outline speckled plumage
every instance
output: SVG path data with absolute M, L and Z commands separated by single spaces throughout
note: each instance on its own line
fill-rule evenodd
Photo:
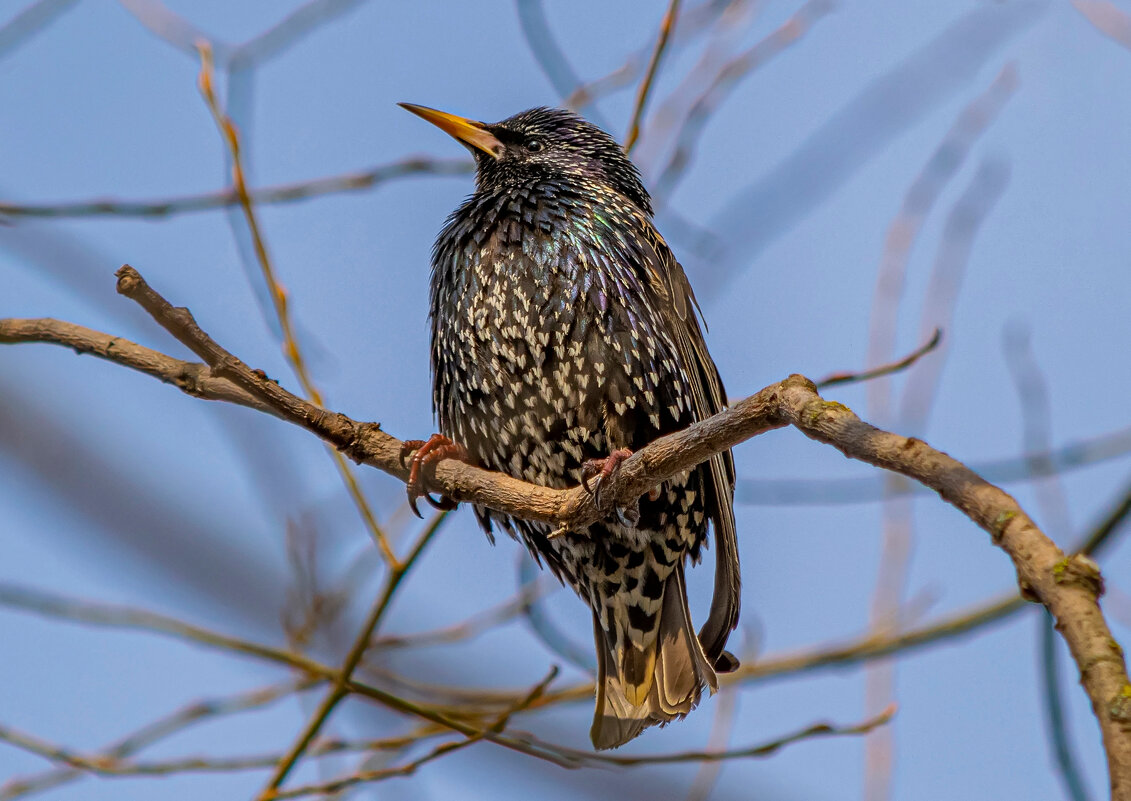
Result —
M 560 488 L 577 485 L 582 464 L 621 448 L 639 449 L 657 437 L 720 411 L 726 398 L 696 319 L 693 296 L 682 269 L 651 222 L 652 206 L 636 171 L 613 138 L 568 111 L 535 108 L 493 125 L 478 125 L 499 143 L 489 152 L 477 144 L 477 190 L 450 216 L 434 247 L 431 301 L 434 402 L 441 433 L 465 447 L 473 461 L 533 483 Z M 648 726 L 683 716 L 697 704 L 703 685 L 716 689 L 715 668 L 733 667 L 723 649 L 739 613 L 739 576 L 732 507 L 734 472 L 730 452 L 664 483 L 655 499 L 641 498 L 638 521 L 625 515 L 549 540 L 550 527 L 477 508 L 477 516 L 490 537 L 493 523 L 517 538 L 592 607 L 600 673 L 593 741 L 598 748 L 619 746 Z M 687 609 L 683 563 L 698 561 L 712 520 L 718 545 L 714 600 L 708 622 L 696 638 Z

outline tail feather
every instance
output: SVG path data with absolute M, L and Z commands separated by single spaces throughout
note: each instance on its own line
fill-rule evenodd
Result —
M 649 726 L 662 725 L 686 715 L 697 705 L 705 684 L 713 694 L 717 688 L 717 678 L 693 629 L 687 603 L 682 563 L 672 570 L 665 584 L 656 638 L 644 649 L 636 649 L 627 637 L 617 638 L 621 649 L 613 649 L 612 640 L 601 628 L 595 612 L 594 622 L 598 667 L 595 716 L 590 734 L 594 747 L 600 750 L 618 747 L 633 739 Z

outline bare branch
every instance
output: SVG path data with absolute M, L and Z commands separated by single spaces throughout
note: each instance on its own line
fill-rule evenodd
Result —
M 1121 651 L 1112 637 L 1097 602 L 1103 586 L 1098 567 L 1084 556 L 1066 557 L 1008 494 L 990 484 L 961 463 L 921 442 L 876 429 L 840 404 L 822 399 L 808 378 L 792 376 L 685 430 L 661 438 L 632 454 L 612 478 L 600 509 L 582 488 L 553 491 L 446 459 L 437 465 L 433 486 L 455 500 L 469 501 L 524 518 L 556 522 L 562 534 L 578 530 L 609 513 L 613 505 L 626 506 L 659 483 L 765 431 L 791 424 L 809 437 L 837 448 L 846 456 L 907 476 L 929 487 L 991 535 L 991 541 L 1012 559 L 1022 591 L 1040 600 L 1054 616 L 1076 662 L 1103 736 L 1113 789 L 1131 787 L 1131 689 Z M 226 351 L 201 329 L 186 308 L 175 308 L 149 287 L 134 269 L 125 265 L 118 273 L 118 292 L 138 302 L 165 328 L 203 359 L 213 370 L 277 409 L 282 418 L 305 428 L 344 453 L 404 480 L 408 474 L 400 459 L 401 442 L 372 424 L 360 424 L 343 415 L 328 412 L 291 394 Z
M 218 377 L 207 365 L 179 360 L 137 344 L 122 337 L 116 337 L 74 324 L 49 318 L 28 319 L 8 318 L 0 320 L 0 343 L 47 343 L 65 346 L 80 354 L 89 354 L 136 370 L 173 385 L 187 394 L 201 399 L 223 401 L 247 407 L 270 414 L 276 414 L 274 408 L 224 377 Z

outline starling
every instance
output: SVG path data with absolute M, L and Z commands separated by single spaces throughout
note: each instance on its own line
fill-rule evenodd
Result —
M 611 136 L 569 111 L 537 107 L 491 125 L 423 107 L 401 104 L 462 142 L 474 154 L 477 169 L 475 192 L 449 217 L 433 249 L 430 306 L 433 401 L 441 432 L 426 443 L 414 442 L 410 499 L 422 494 L 418 469 L 432 461 L 451 456 L 540 485 L 563 489 L 581 482 L 594 490 L 631 451 L 724 409 L 726 395 L 697 320 L 698 307 L 684 271 L 652 223 L 652 202 L 634 165 Z M 733 510 L 734 468 L 730 451 L 668 481 L 610 519 L 552 538 L 552 527 L 477 507 L 476 516 L 490 540 L 495 525 L 520 541 L 592 609 L 598 668 L 592 742 L 598 750 L 620 746 L 650 726 L 681 718 L 695 707 L 705 686 L 717 690 L 717 673 L 735 669 L 738 661 L 723 649 L 739 615 L 740 577 Z M 714 593 L 708 619 L 696 636 L 686 598 L 684 564 L 699 561 L 711 522 L 717 545 Z

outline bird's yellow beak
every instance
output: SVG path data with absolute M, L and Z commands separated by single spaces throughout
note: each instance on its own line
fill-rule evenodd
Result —
M 424 106 L 406 103 L 397 103 L 403 108 L 435 125 L 462 143 L 485 153 L 497 159 L 501 156 L 505 146 L 482 123 Z

